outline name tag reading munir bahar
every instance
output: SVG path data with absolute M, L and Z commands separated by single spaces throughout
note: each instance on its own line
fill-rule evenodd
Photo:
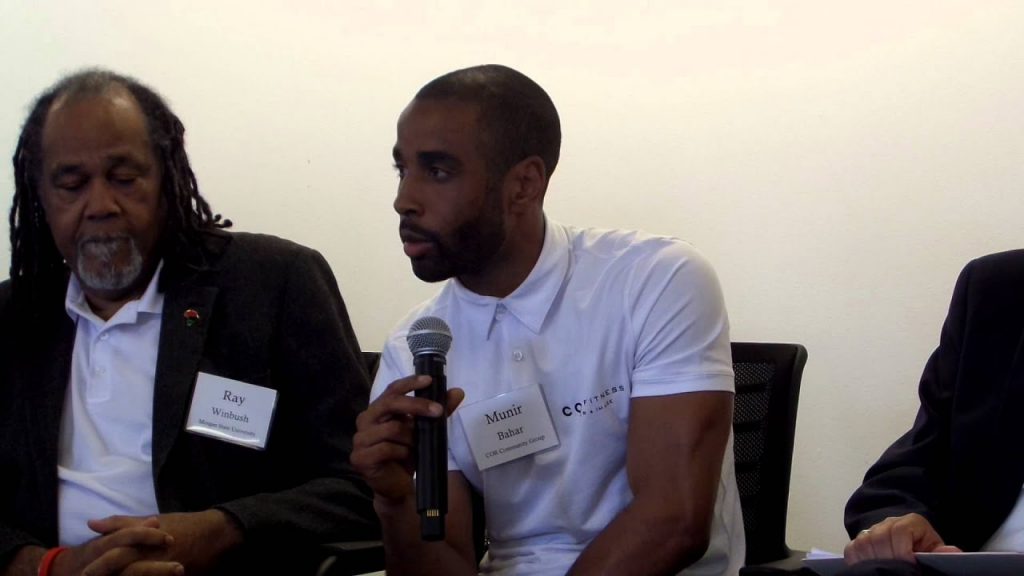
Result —
M 186 426 L 187 431 L 259 450 L 264 449 L 276 405 L 277 391 L 272 389 L 201 372 L 198 375 Z
M 513 390 L 492 398 L 460 407 L 462 425 L 479 469 L 484 470 L 537 452 L 560 444 L 539 384 Z

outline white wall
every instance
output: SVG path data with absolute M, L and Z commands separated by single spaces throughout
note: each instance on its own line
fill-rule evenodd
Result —
M 723 282 L 737 340 L 801 341 L 809 350 L 799 418 L 790 522 L 790 545 L 842 547 L 841 507 L 868 465 L 913 420 L 917 376 L 936 339 L 956 274 L 970 257 L 1024 245 L 1022 179 L 1024 78 L 1024 2 L 1006 1 L 718 2 L 516 2 L 313 2 L 190 1 L 145 3 L 116 0 L 49 2 L 0 2 L 0 150 L 9 157 L 31 98 L 62 73 L 90 63 L 133 74 L 162 91 L 188 126 L 188 147 L 205 196 L 239 228 L 283 235 L 320 249 L 334 267 L 364 348 L 378 348 L 391 325 L 408 307 L 434 291 L 412 277 L 399 245 L 390 205 L 396 182 L 389 162 L 396 116 L 418 87 L 443 72 L 475 63 L 500 62 L 518 68 L 545 86 L 562 112 L 563 158 L 548 195 L 548 214 L 559 220 L 584 225 L 642 228 L 691 240 L 714 260 Z M 0 164 L 0 190 L 13 191 L 10 165 Z

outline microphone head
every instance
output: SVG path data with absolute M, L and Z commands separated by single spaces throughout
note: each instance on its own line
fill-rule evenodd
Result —
M 423 354 L 437 354 L 444 357 L 450 348 L 452 337 L 450 329 L 444 320 L 433 316 L 426 316 L 418 319 L 411 325 L 406 338 L 410 350 L 414 357 Z

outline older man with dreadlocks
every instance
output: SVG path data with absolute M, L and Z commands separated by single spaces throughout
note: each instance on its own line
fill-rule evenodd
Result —
M 0 284 L 0 566 L 3 575 L 301 573 L 319 542 L 363 538 L 375 531 L 371 499 L 348 463 L 355 417 L 367 403 L 368 381 L 347 313 L 329 266 L 318 253 L 276 237 L 226 232 L 227 226 L 200 195 L 184 149 L 182 124 L 156 93 L 132 79 L 102 70 L 86 70 L 63 79 L 39 97 L 25 123 L 14 156 L 15 194 L 10 215 L 12 251 L 10 279 Z

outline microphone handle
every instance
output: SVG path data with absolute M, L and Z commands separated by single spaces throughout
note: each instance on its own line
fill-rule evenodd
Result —
M 428 541 L 444 540 L 445 534 L 445 517 L 447 513 L 447 439 L 446 417 L 436 418 L 417 417 L 415 422 L 417 455 L 416 464 L 416 489 L 417 509 L 421 518 L 421 539 Z M 444 406 L 446 405 L 446 360 L 444 355 L 427 353 L 413 357 L 416 375 L 429 375 L 433 380 L 428 387 L 416 391 L 415 396 L 422 398 L 427 398 Z

